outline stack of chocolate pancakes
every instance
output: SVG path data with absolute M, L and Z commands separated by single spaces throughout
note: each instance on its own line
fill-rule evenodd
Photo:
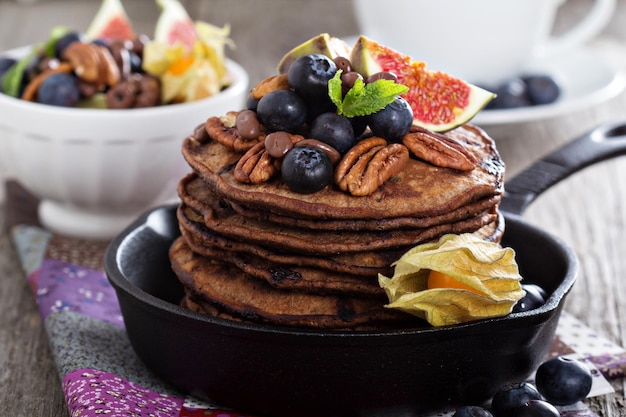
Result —
M 234 178 L 233 170 L 243 153 L 221 144 L 204 131 L 192 135 L 183 142 L 183 155 L 193 171 L 180 181 L 178 190 L 181 202 L 177 213 L 182 236 L 173 243 L 170 252 L 171 266 L 186 290 L 181 305 L 195 311 L 236 320 L 291 326 L 332 329 L 378 329 L 417 324 L 413 316 L 384 307 L 387 297 L 378 284 L 378 274 L 392 275 L 394 262 L 406 251 L 418 244 L 434 240 L 447 233 L 476 233 L 488 240 L 499 241 L 503 231 L 503 220 L 497 209 L 503 192 L 504 166 L 492 140 L 481 129 L 465 124 L 445 134 L 466 148 L 477 162 L 471 171 L 441 168 L 412 156 L 403 170 L 367 196 L 353 196 L 332 185 L 312 194 L 302 194 L 291 191 L 278 176 L 260 184 L 241 183 Z

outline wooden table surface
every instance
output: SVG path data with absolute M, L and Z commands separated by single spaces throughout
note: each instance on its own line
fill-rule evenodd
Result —
M 605 337 L 621 345 L 626 346 L 626 179 L 626 158 L 618 157 L 586 169 L 560 183 L 538 198 L 524 214 L 527 220 L 559 236 L 573 248 L 581 261 L 579 278 L 566 303 L 566 310 Z M 67 416 L 61 388 L 38 312 L 7 235 L 0 236 L 0 416 Z M 227 54 L 246 67 L 253 83 L 274 72 L 277 61 L 288 48 L 324 31 L 340 37 L 355 35 L 358 31 L 350 0 L 229 0 L 191 1 L 183 1 L 192 17 L 220 25 L 230 23 L 237 48 Z M 499 151 L 507 165 L 507 175 L 513 176 L 537 158 L 601 124 L 626 121 L 626 93 L 621 93 L 614 98 L 554 118 L 504 125 L 483 127 L 496 139 Z M 63 24 L 76 29 L 86 28 L 99 5 L 97 0 L 62 0 L 16 1 L 0 0 L 0 50 L 44 40 L 54 25 Z M 626 0 L 620 0 L 614 17 L 605 31 L 588 45 L 600 59 L 626 70 Z M 158 11 L 152 0 L 133 0 L 124 2 L 138 32 L 152 34 Z M 613 381 L 617 394 L 587 401 L 600 416 L 624 416 L 624 380 Z M 561 9 L 556 31 L 586 12 L 589 2 L 585 0 L 571 0 Z M 6 212 L 0 202 L 0 225 Z

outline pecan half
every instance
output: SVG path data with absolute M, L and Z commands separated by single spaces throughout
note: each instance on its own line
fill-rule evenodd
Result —
M 96 51 L 99 57 L 100 64 L 99 73 L 99 79 L 100 83 L 105 84 L 109 86 L 113 86 L 117 84 L 121 77 L 120 71 L 110 51 L 106 47 L 97 45 L 93 45 L 96 49 Z
M 335 182 L 340 189 L 356 196 L 365 196 L 371 194 L 386 181 L 402 171 L 409 159 L 409 154 L 406 147 L 398 143 L 388 144 L 385 139 L 378 137 L 373 137 L 362 140 L 350 149 L 338 164 L 335 171 Z
M 271 157 L 265 146 L 264 142 L 259 142 L 252 147 L 240 158 L 233 171 L 233 175 L 236 181 L 244 183 L 258 184 L 267 181 L 273 177 L 278 171 L 274 158 Z
M 222 117 L 213 116 L 208 119 L 205 124 L 205 128 L 209 136 L 215 141 L 237 152 L 245 152 L 247 151 L 258 143 L 263 143 L 265 135 L 261 134 L 257 140 L 246 140 L 242 138 L 237 129 L 235 124 L 236 114 L 235 112 L 230 112 L 226 116 Z
M 116 63 L 108 49 L 104 47 L 94 44 L 79 42 L 73 42 L 65 50 L 63 56 L 72 66 L 74 73 L 81 79 L 87 82 L 93 82 L 103 86 L 106 85 L 113 86 L 120 80 L 120 73 Z
M 430 163 L 435 166 L 454 169 L 462 171 L 470 171 L 474 169 L 477 163 L 476 158 L 460 143 L 442 134 L 430 131 L 416 126 L 412 126 L 409 132 L 403 138 L 402 142 L 409 150 L 414 155 L 418 158 Z
M 287 74 L 277 75 L 268 77 L 259 82 L 251 91 L 251 96 L 253 99 L 258 100 L 270 92 L 278 90 L 285 90 L 289 89 L 287 78 Z

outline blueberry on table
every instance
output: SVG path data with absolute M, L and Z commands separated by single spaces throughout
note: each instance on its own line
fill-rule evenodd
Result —
M 521 382 L 519 383 L 507 384 L 497 391 L 492 400 L 492 412 L 495 417 L 512 417 L 517 408 L 531 400 L 542 400 L 541 394 L 539 392 L 533 385 L 527 382 Z
M 536 373 L 536 383 L 538 391 L 544 396 L 546 400 L 555 405 L 570 405 L 584 399 L 589 393 L 591 389 L 593 377 L 589 369 L 581 362 L 577 360 L 564 357 L 555 357 L 541 364 Z
M 487 410 L 481 407 L 477 406 L 464 406 L 456 409 L 456 410 L 452 417 L 493 417 L 493 415 Z
M 391 142 L 399 142 L 402 138 L 409 130 L 413 122 L 413 112 L 408 102 L 401 97 L 397 97 L 394 101 L 381 110 L 367 116 L 367 122 L 373 134 L 386 139 Z
M 550 403 L 542 400 L 531 400 L 516 409 L 516 410 L 512 417 L 559 417 L 560 415 L 559 411 Z
M 332 179 L 333 173 L 333 166 L 328 156 L 322 151 L 316 148 L 305 146 L 300 147 L 295 147 L 288 151 L 284 157 L 281 166 L 282 178 L 290 189 L 295 192 L 306 194 L 314 193 L 322 189 L 328 185 Z
M 260 99 L 257 105 L 257 116 L 260 122 L 270 131 L 279 131 L 296 132 L 301 128 L 306 119 L 307 110 L 306 105 L 302 99 L 295 92 L 288 90 L 276 90 L 267 94 Z
M 77 79 L 72 75 L 64 73 L 57 73 L 51 75 L 44 79 L 39 88 L 37 94 L 37 101 L 44 104 L 67 107 L 74 107 L 77 103 L 80 97 L 80 92 Z
M 313 120 L 310 131 L 310 137 L 321 141 L 331 146 L 343 155 L 355 144 L 355 136 L 353 126 L 350 120 L 345 116 L 330 112 L 322 114 Z

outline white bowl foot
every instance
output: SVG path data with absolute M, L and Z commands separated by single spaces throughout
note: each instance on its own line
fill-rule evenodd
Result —
M 101 212 L 64 204 L 51 200 L 44 200 L 40 203 L 38 212 L 40 223 L 50 231 L 69 236 L 101 240 L 107 240 L 112 238 L 118 234 L 135 219 L 141 214 L 141 211 L 120 213 L 115 213 Z

